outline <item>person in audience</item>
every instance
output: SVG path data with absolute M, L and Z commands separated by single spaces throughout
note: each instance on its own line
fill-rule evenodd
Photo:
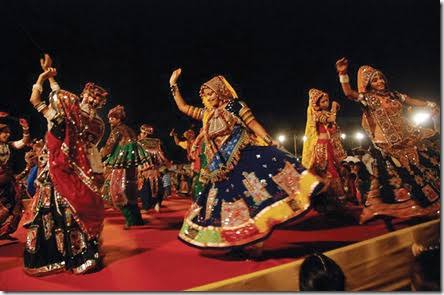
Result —
M 439 242 L 432 245 L 426 246 L 422 246 L 415 244 L 412 247 L 412 252 L 415 257 L 412 265 L 411 274 L 411 287 L 412 291 L 441 291 L 440 274 L 440 246 Z
M 345 284 L 346 278 L 340 266 L 332 259 L 322 254 L 315 253 L 305 258 L 300 268 L 299 278 L 299 282 L 300 291 L 345 291 Z

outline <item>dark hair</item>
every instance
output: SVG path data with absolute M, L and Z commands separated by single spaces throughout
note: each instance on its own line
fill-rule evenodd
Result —
M 440 269 L 440 249 L 435 249 L 422 252 L 416 257 L 413 263 L 411 275 L 411 279 L 412 285 L 416 291 L 440 291 L 440 280 L 441 276 Z
M 345 291 L 345 277 L 343 272 L 339 266 L 330 258 L 322 254 L 315 253 L 305 258 L 300 268 L 299 278 L 300 284 L 300 291 Z
M 357 177 L 364 180 L 369 180 L 370 178 L 370 174 L 367 169 L 367 168 L 364 163 L 360 161 L 354 164 L 359 168 Z

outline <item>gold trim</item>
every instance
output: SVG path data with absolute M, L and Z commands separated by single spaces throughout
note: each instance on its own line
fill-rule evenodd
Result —
M 65 263 L 63 260 L 62 262 L 58 263 L 51 264 L 37 268 L 30 268 L 24 267 L 24 270 L 26 274 L 33 276 L 41 276 L 59 272 L 67 270 L 65 268 Z
M 84 263 L 81 265 L 77 267 L 72 269 L 72 271 L 73 273 L 79 275 L 77 274 L 82 274 L 96 267 L 97 264 L 95 260 L 89 259 L 91 260 L 88 260 Z

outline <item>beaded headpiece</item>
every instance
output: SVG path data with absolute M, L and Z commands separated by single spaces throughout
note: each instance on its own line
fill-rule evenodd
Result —
M 140 128 L 140 132 L 141 131 L 145 132 L 151 135 L 152 133 L 153 135 L 154 130 L 153 126 L 152 126 L 148 124 L 142 124 Z
M 117 106 L 111 109 L 108 113 L 108 117 L 113 117 L 121 120 L 122 122 L 126 117 L 126 116 L 124 108 L 122 105 L 117 105 Z
M 318 111 L 319 109 L 318 103 L 320 99 L 324 96 L 327 96 L 328 98 L 328 94 L 320 90 L 313 88 L 309 90 L 309 95 L 310 103 L 314 110 Z
M 86 83 L 82 92 L 82 98 L 85 93 L 86 93 L 90 96 L 94 97 L 95 99 L 99 101 L 98 108 L 102 107 L 106 104 L 109 94 L 106 90 L 99 86 L 91 82 L 87 82 L 89 83 Z
M 204 83 L 201 87 L 199 92 L 202 97 L 203 91 L 206 87 L 212 90 L 218 95 L 219 99 L 224 100 L 234 99 L 238 98 L 237 94 L 233 88 L 223 76 L 219 75 L 214 77 L 210 80 Z
M 382 76 L 386 83 L 387 85 L 387 80 L 381 71 L 378 70 L 370 66 L 366 65 L 359 67 L 357 80 L 358 84 L 358 92 L 363 93 L 361 92 L 366 92 L 366 90 L 370 82 L 374 75 L 378 73 Z

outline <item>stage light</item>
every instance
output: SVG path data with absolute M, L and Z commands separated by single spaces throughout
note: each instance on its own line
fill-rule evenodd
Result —
M 356 139 L 359 141 L 363 140 L 365 136 L 362 132 L 356 132 L 355 136 L 355 140 Z
M 431 114 L 427 112 L 418 112 L 414 114 L 413 115 L 413 121 L 415 125 L 420 125 L 427 122 L 431 117 Z
M 304 135 L 302 138 L 302 139 L 304 143 L 307 139 L 307 136 Z
M 278 140 L 281 144 L 285 142 L 286 140 L 286 136 L 282 134 L 278 135 Z
M 345 133 L 341 133 L 341 136 L 340 134 L 341 139 L 346 139 L 346 134 Z

